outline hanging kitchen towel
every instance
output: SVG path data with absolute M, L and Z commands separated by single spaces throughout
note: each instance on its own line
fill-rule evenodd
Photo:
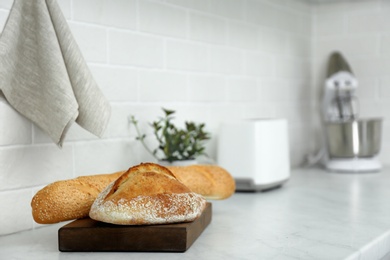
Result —
M 62 146 L 66 133 L 71 124 L 75 121 L 86 130 L 100 137 L 102 136 L 110 117 L 110 105 L 99 89 L 90 72 L 72 35 L 65 18 L 55 0 L 15 0 L 0 38 L 0 88 L 10 105 L 45 131 L 58 145 Z

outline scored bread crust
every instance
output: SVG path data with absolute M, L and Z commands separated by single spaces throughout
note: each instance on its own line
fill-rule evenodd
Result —
M 200 195 L 193 192 L 176 178 L 168 169 L 157 164 L 149 163 L 145 163 L 132 167 L 120 177 L 101 192 L 96 199 L 91 208 L 89 215 L 92 219 L 113 224 L 130 225 L 144 225 L 186 222 L 192 221 L 201 215 L 206 205 L 205 199 Z

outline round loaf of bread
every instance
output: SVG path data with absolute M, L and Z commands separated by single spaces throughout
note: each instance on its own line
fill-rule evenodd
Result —
M 144 225 L 189 222 L 194 220 L 201 215 L 206 205 L 206 200 L 200 195 L 193 192 L 183 184 L 165 167 L 151 163 L 146 163 L 132 167 L 120 177 L 109 185 L 98 195 L 91 208 L 89 215 L 93 219 L 108 223 L 124 225 Z

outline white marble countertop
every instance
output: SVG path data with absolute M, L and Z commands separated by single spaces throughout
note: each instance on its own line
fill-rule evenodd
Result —
M 380 259 L 390 251 L 390 169 L 386 169 L 379 173 L 359 174 L 344 174 L 328 173 L 317 169 L 293 170 L 291 178 L 282 188 L 260 193 L 237 193 L 226 201 L 212 201 L 213 207 L 212 222 L 190 248 L 184 253 L 66 253 L 58 252 L 58 230 L 64 223 L 41 228 L 34 230 L 0 237 L 0 259 L 110 259 L 114 258 L 137 259 L 277 259 Z

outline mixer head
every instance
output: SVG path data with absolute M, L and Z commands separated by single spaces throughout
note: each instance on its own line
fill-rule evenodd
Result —
M 346 60 L 340 52 L 333 52 L 330 56 L 328 65 L 327 78 L 325 84 L 324 106 L 325 118 L 328 121 L 343 121 L 356 119 L 357 115 L 357 98 L 355 94 L 358 84 L 357 80 L 353 73 L 351 68 Z
M 350 67 L 348 63 L 345 59 L 341 53 L 337 52 L 333 52 L 330 57 L 329 59 L 327 75 L 328 78 L 339 72 L 347 72 L 353 75 L 352 69 Z
M 330 56 L 328 64 L 326 86 L 328 90 L 333 90 L 338 91 L 337 95 L 342 95 L 344 91 L 351 91 L 356 90 L 357 86 L 358 86 L 358 82 L 355 76 L 352 71 L 351 67 L 341 53 L 337 52 L 333 52 Z M 347 93 L 348 96 L 351 93 Z

